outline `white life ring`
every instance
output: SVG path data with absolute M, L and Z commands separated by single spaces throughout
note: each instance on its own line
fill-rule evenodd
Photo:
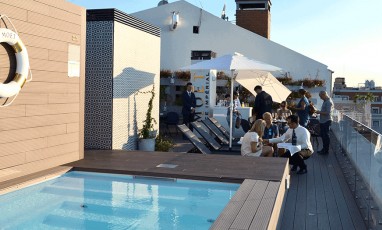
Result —
M 5 28 L 0 28 L 0 42 L 4 42 L 9 44 L 14 49 L 16 60 L 17 65 L 15 73 L 13 79 L 8 83 L 0 83 L 0 98 L 5 98 L 14 96 L 18 94 L 21 89 L 24 85 L 27 79 L 29 68 L 29 60 L 27 51 L 24 45 L 17 34 L 13 31 Z

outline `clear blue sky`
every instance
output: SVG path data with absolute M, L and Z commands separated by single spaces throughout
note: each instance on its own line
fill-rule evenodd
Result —
M 356 86 L 366 80 L 374 80 L 378 86 L 382 86 L 382 12 L 382 0 L 355 1 L 343 0 L 323 0 L 319 1 L 303 0 L 286 1 L 282 0 L 274 1 L 271 10 L 271 40 L 327 65 L 334 73 L 334 77 L 345 77 L 348 86 Z M 116 8 L 127 13 L 133 13 L 157 6 L 158 0 L 67 0 L 88 9 L 107 8 Z M 224 4 L 226 4 L 226 13 L 230 20 L 236 20 L 234 16 L 236 9 L 235 0 L 186 0 L 189 2 L 215 15 L 220 16 Z M 169 4 L 175 1 L 169 0 Z

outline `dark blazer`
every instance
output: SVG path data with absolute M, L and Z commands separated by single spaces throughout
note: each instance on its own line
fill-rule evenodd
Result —
M 182 97 L 183 97 L 183 101 L 182 114 L 185 115 L 189 115 L 191 112 L 191 107 L 194 108 L 196 108 L 196 100 L 195 95 L 192 91 L 191 94 L 191 96 L 189 96 L 187 91 L 184 91 Z
M 272 106 L 273 102 L 272 98 L 269 94 L 264 91 L 263 91 L 258 94 L 257 95 L 255 99 L 254 108 L 253 110 L 256 115 L 256 119 L 262 119 L 263 114 L 266 112 L 272 112 Z

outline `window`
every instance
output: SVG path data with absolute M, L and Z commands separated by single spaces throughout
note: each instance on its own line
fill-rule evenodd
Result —
M 379 127 L 379 121 L 375 121 L 374 119 L 373 123 L 373 127 Z
M 372 110 L 372 114 L 379 114 L 379 108 L 377 108 L 373 107 Z
M 193 26 L 193 33 L 195 34 L 199 34 L 199 26 Z
M 211 51 L 191 51 L 191 60 L 209 60 L 212 58 L 210 57 L 216 56 L 216 53 L 215 53 Z

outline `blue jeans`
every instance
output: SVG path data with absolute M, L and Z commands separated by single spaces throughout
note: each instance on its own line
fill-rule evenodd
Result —
M 323 152 L 327 152 L 329 151 L 330 139 L 329 134 L 330 128 L 332 121 L 330 120 L 324 123 L 320 123 L 320 129 L 323 145 Z
M 236 113 L 233 113 L 232 120 L 233 121 L 232 128 L 232 137 L 234 137 L 235 129 L 235 127 L 237 115 Z M 226 118 L 228 125 L 228 132 L 230 128 L 230 115 L 228 114 Z

